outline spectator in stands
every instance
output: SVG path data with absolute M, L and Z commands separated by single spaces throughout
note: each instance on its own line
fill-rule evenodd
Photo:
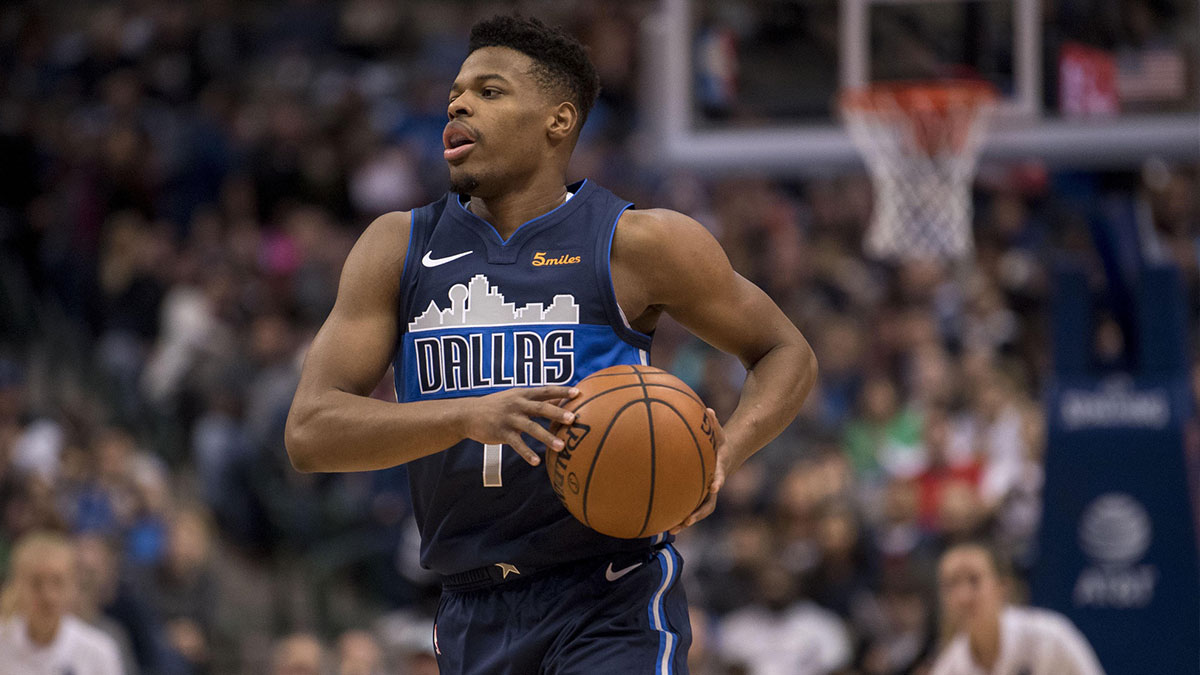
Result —
M 369 632 L 361 630 L 352 630 L 344 633 L 339 637 L 337 644 L 337 656 L 338 662 L 336 675 L 382 675 L 384 666 L 383 661 L 382 651 L 377 641 Z
M 843 621 L 834 613 L 801 596 L 794 576 L 776 562 L 766 561 L 757 571 L 755 589 L 755 603 L 733 613 L 722 622 L 719 640 L 719 650 L 724 661 L 735 666 L 741 666 L 748 675 L 822 675 L 835 672 L 849 664 L 851 653 L 850 639 Z
M 865 381 L 859 399 L 859 415 L 847 425 L 845 437 L 846 450 L 857 472 L 865 477 L 878 476 L 881 471 L 890 476 L 912 478 L 924 468 L 925 460 L 920 445 L 921 421 L 919 416 L 912 411 L 902 407 L 898 391 L 889 377 L 877 375 Z
M 923 433 L 924 451 L 927 461 L 926 467 L 916 478 L 919 518 L 927 531 L 935 531 L 939 529 L 938 519 L 944 487 L 950 483 L 963 482 L 975 488 L 979 484 L 981 471 L 978 463 L 973 456 L 957 457 L 952 454 L 950 421 L 946 412 L 941 409 L 931 409 L 926 413 Z
M 170 519 L 165 555 L 157 564 L 138 571 L 154 610 L 164 623 L 168 642 L 194 669 L 202 669 L 210 660 L 210 644 L 214 630 L 216 585 L 212 562 L 212 540 L 210 518 L 207 512 L 198 507 L 178 509 Z
M 61 535 L 36 531 L 22 538 L 13 551 L 8 577 L 0 598 L 0 675 L 58 675 L 63 672 L 78 675 L 120 675 L 123 671 L 116 643 L 102 631 L 83 622 L 70 611 L 78 593 L 75 552 L 71 543 Z
M 326 675 L 326 662 L 327 658 L 325 647 L 316 636 L 306 633 L 295 633 L 280 640 L 275 647 L 272 660 L 270 675 Z
M 1092 649 L 1080 632 L 1063 616 L 1049 610 L 1013 607 L 1007 604 L 1008 575 L 1006 565 L 987 542 L 968 541 L 950 547 L 939 562 L 938 583 L 946 626 L 943 634 L 953 636 L 933 666 L 932 675 L 975 675 L 979 673 L 1020 673 L 1030 675 L 1102 675 L 1102 670 Z
M 911 575 L 897 574 L 883 586 L 879 596 L 879 615 L 876 621 L 860 622 L 868 634 L 861 657 L 860 668 L 865 674 L 878 675 L 913 672 L 916 666 L 927 658 L 935 645 L 936 623 L 933 618 L 932 603 L 928 602 L 921 580 Z
M 122 567 L 121 553 L 111 541 L 98 534 L 90 533 L 79 536 L 75 541 L 79 576 L 89 596 L 89 601 L 100 608 L 104 615 L 120 626 L 129 639 L 129 645 L 138 668 L 142 671 L 156 675 L 186 675 L 190 670 L 186 662 L 170 644 L 159 616 L 141 592 L 141 583 L 129 569 Z

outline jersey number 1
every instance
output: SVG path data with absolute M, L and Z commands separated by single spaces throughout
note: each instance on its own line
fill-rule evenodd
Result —
M 485 444 L 483 447 L 483 483 L 484 487 L 502 487 L 502 482 L 501 470 L 502 466 L 502 444 Z

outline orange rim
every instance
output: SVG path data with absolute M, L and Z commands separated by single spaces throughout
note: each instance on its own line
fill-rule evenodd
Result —
M 897 82 L 879 83 L 863 88 L 844 91 L 840 96 L 840 107 L 847 112 L 868 113 L 898 109 L 908 114 L 943 114 L 953 109 L 974 109 L 998 100 L 998 91 L 988 82 L 976 80 L 945 80 L 928 82 Z

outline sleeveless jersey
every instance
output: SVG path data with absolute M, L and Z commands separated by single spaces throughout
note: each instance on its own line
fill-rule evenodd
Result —
M 454 193 L 412 212 L 410 241 L 401 281 L 400 334 L 394 366 L 398 402 L 487 395 L 514 387 L 574 384 L 590 373 L 613 365 L 646 363 L 651 337 L 630 329 L 617 305 L 609 268 L 612 239 L 618 217 L 632 205 L 586 180 L 569 188 L 575 195 L 552 211 L 523 224 L 505 241 L 491 224 L 471 213 Z M 552 490 L 544 463 L 532 467 L 510 448 L 465 440 L 449 448 L 407 464 L 414 510 L 422 540 L 421 564 L 444 575 L 502 563 L 540 567 L 647 546 L 665 539 L 665 535 L 635 541 L 610 538 L 585 527 L 568 513 Z M 528 445 L 544 457 L 544 446 L 525 435 Z

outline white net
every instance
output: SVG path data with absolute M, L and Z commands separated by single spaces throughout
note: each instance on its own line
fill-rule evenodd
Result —
M 841 102 L 849 135 L 863 156 L 871 175 L 875 194 L 874 209 L 864 245 L 867 253 L 875 258 L 899 260 L 924 259 L 956 260 L 969 257 L 973 253 L 971 187 L 995 99 L 990 90 L 975 86 L 932 86 L 912 87 L 881 87 L 848 95 Z

